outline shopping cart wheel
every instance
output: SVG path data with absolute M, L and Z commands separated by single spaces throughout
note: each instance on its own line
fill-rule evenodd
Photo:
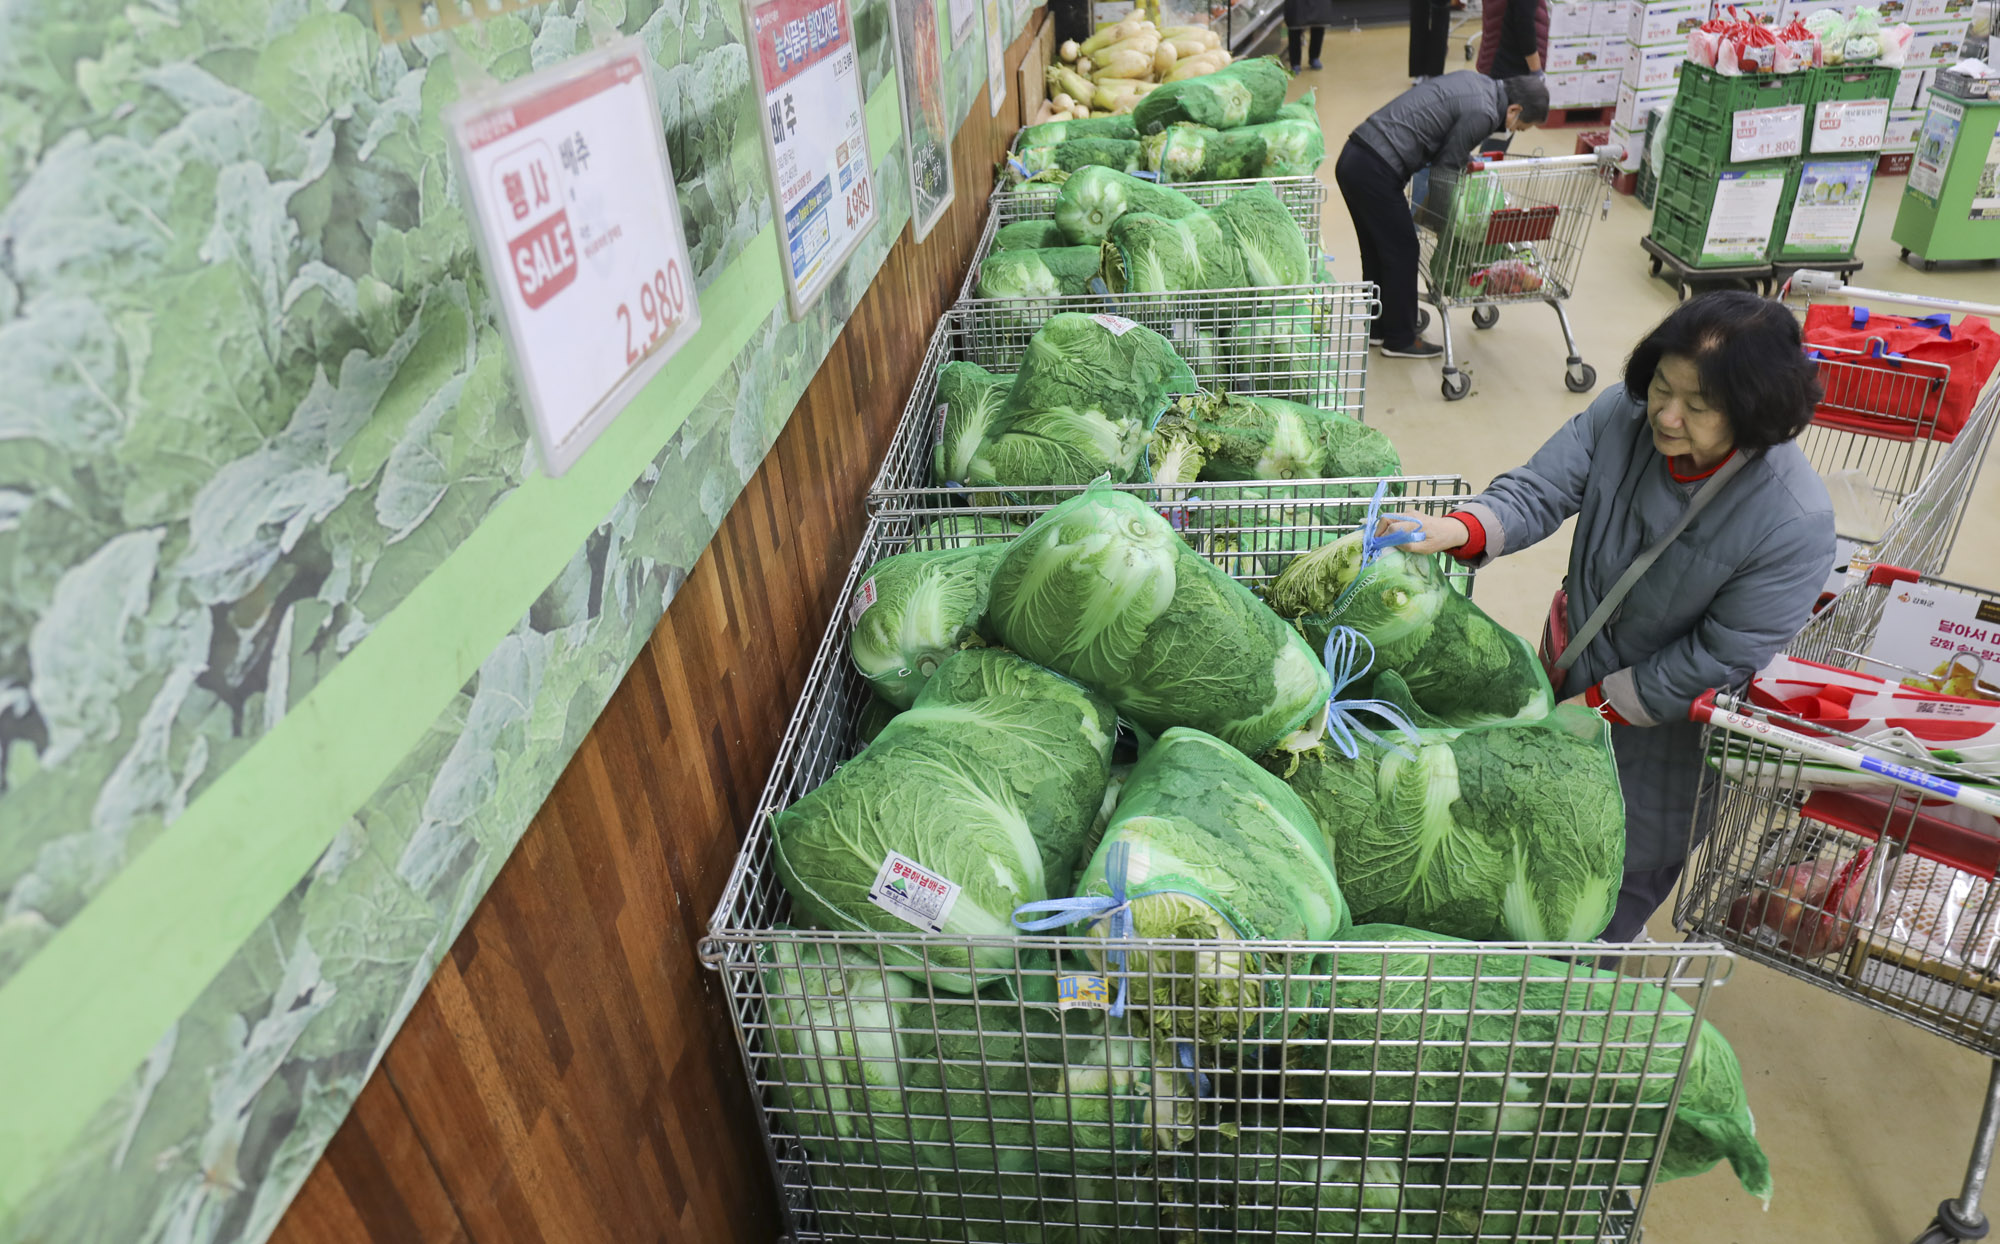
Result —
M 1969 1221 L 1960 1214 L 1954 1201 L 1948 1200 L 1940 1204 L 1937 1216 L 1918 1238 L 1914 1244 L 1964 1244 L 1986 1238 L 1991 1225 L 1983 1214 Z
M 1461 400 L 1468 395 L 1471 383 L 1469 375 L 1454 369 L 1445 371 L 1442 376 L 1441 391 L 1446 400 L 1451 401 Z
M 1593 365 L 1573 359 L 1568 362 L 1564 378 L 1567 389 L 1574 393 L 1585 393 L 1591 391 L 1597 384 L 1597 375 Z
M 1417 314 L 1417 328 L 1420 333 L 1427 330 L 1431 322 L 1431 317 L 1429 312 L 1423 308 L 1419 308 Z
M 1479 306 L 1474 308 L 1471 319 L 1477 329 L 1488 329 L 1498 322 L 1500 315 L 1500 308 L 1493 306 Z

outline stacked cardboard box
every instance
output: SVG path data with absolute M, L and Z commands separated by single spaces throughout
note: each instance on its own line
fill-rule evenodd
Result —
M 1608 108 L 1614 103 L 1625 60 L 1625 26 L 1628 10 L 1627 0 L 1556 0 L 1549 5 L 1550 23 L 1549 51 L 1544 66 L 1553 108 L 1562 110 Z
M 1614 104 L 1612 143 L 1626 152 L 1621 169 L 1634 172 L 1642 160 L 1646 117 L 1654 107 L 1672 98 L 1686 53 L 1688 33 L 1709 19 L 1712 9 L 1711 0 L 1628 0 L 1618 87 Z

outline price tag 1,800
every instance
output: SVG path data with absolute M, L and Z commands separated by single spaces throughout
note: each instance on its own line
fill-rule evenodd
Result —
M 1789 105 L 1776 108 L 1745 110 L 1736 113 L 1733 121 L 1730 158 L 1731 162 L 1786 158 L 1800 154 L 1802 146 L 1805 105 Z
M 447 111 L 465 189 L 472 202 L 488 280 L 501 305 L 504 324 L 548 472 L 559 476 L 699 326 L 700 318 L 674 184 L 642 43 L 630 38 L 456 105 Z

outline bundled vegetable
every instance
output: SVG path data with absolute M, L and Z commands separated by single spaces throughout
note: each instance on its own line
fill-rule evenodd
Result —
M 1021 129 L 1016 141 L 1017 150 L 1025 151 L 1036 148 L 1053 147 L 1071 139 L 1090 138 L 1136 140 L 1139 136 L 1129 114 L 1076 120 L 1058 120 Z
M 997 637 L 1015 652 L 1097 688 L 1136 726 L 1155 734 L 1183 724 L 1215 735 L 1249 755 L 1312 747 L 1320 737 L 1331 681 L 1300 635 L 1241 585 L 1195 554 L 1160 515 L 1138 498 L 1103 487 L 1094 487 L 1047 512 L 1006 549 L 993 577 L 988 614 Z
M 1296 621 L 1310 643 L 1320 649 L 1333 626 L 1351 626 L 1373 645 L 1376 671 L 1393 670 L 1401 675 L 1417 705 L 1437 724 L 1465 727 L 1499 721 L 1541 718 L 1553 707 L 1553 697 L 1534 650 L 1524 639 L 1498 624 L 1448 582 L 1436 555 L 1412 556 L 1395 547 L 1377 548 L 1370 532 L 1362 529 L 1295 558 L 1269 586 L 1266 597 L 1280 614 Z
M 1316 173 L 1326 154 L 1325 138 L 1316 111 L 1294 112 L 1296 105 L 1287 105 L 1272 122 L 1247 127 L 1232 132 L 1241 135 L 1253 135 L 1265 143 L 1266 157 L 1260 175 L 1266 177 L 1309 176 Z
M 1127 172 L 1138 171 L 1142 166 L 1143 150 L 1139 141 L 1114 138 L 1082 137 L 1067 139 L 1051 146 L 1019 149 L 1009 167 L 1010 175 L 1017 180 L 1050 177 L 1058 173 L 1071 173 L 1090 166 L 1103 166 Z
M 1410 925 L 1474 940 L 1587 941 L 1600 935 L 1613 913 L 1624 870 L 1624 804 L 1607 723 L 1589 709 L 1563 706 L 1538 721 L 1500 723 L 1468 730 L 1422 729 L 1415 739 L 1391 738 L 1392 748 L 1363 739 L 1353 759 L 1327 748 L 1302 758 L 1287 782 L 1303 799 L 1324 832 L 1357 920 Z M 1417 716 L 1393 671 L 1376 681 L 1377 696 Z
M 1098 248 L 1086 246 L 1058 246 L 1053 248 L 992 251 L 981 263 L 976 293 L 979 298 L 1013 299 L 1040 298 L 1081 295 L 1090 292 L 1091 282 L 1098 277 L 1101 256 Z
M 1155 133 L 1176 122 L 1187 121 L 1221 130 L 1272 121 L 1283 104 L 1290 76 L 1274 57 L 1263 57 L 1233 63 L 1214 73 L 1167 83 L 1144 99 L 1134 111 L 1134 121 L 1141 135 Z
M 1077 897 L 1129 900 L 1130 935 L 1114 932 L 1110 916 L 1091 918 L 1088 932 L 1097 936 L 1237 942 L 1328 939 L 1351 923 L 1331 860 L 1307 809 L 1291 791 L 1229 744 L 1195 729 L 1174 728 L 1164 732 L 1134 767 L 1097 850 L 1080 875 Z M 1173 952 L 1163 964 L 1150 952 L 1090 951 L 1093 961 L 1122 975 L 1122 986 L 1146 992 L 1131 1003 L 1146 1009 L 1153 1029 L 1206 1043 L 1232 1038 L 1244 1031 L 1280 1036 L 1288 1022 L 1284 999 L 1264 995 L 1262 974 L 1284 970 L 1282 960 L 1247 946 L 1241 951 Z M 1291 1004 L 1304 1003 L 1307 994 L 1299 989 Z
M 1101 244 L 1113 222 L 1128 212 L 1143 212 L 1169 219 L 1185 217 L 1201 210 L 1193 200 L 1179 192 L 1104 166 L 1079 169 L 1064 182 L 1055 200 L 1052 219 L 1070 245 Z
M 1276 480 L 1394 476 L 1401 473 L 1400 459 L 1386 435 L 1343 414 L 1319 410 L 1283 399 L 1226 393 L 1194 395 L 1180 399 L 1155 428 L 1155 454 L 1167 452 L 1166 440 L 1184 434 L 1194 442 L 1204 460 L 1197 478 L 1205 480 Z M 1338 490 L 1327 495 L 1364 497 L 1374 490 L 1372 484 L 1357 490 Z
M 1258 186 L 1234 195 L 1219 206 L 1172 220 L 1145 213 L 1127 213 L 1112 224 L 1104 247 L 1103 278 L 1112 292 L 1150 292 L 1300 285 L 1310 282 L 1313 271 L 1303 230 L 1268 187 Z
M 1757 1143 L 1737 1061 L 1726 1040 L 1680 997 L 1655 985 L 1589 967 L 1531 956 L 1480 955 L 1476 944 L 1390 924 L 1362 924 L 1339 936 L 1344 941 L 1413 944 L 1410 953 L 1359 949 L 1339 954 L 1332 981 L 1316 981 L 1301 1032 L 1288 1044 L 1285 1094 L 1318 1125 L 1368 1142 L 1369 1153 L 1381 1156 L 1464 1154 L 1567 1163 L 1594 1156 L 1598 1137 L 1632 1135 L 1618 1179 L 1637 1182 L 1669 1122 L 1667 1107 L 1684 1055 L 1690 1063 L 1658 1169 L 1662 1180 L 1700 1174 L 1726 1158 L 1749 1193 L 1769 1200 L 1770 1164 Z M 1464 945 L 1462 955 L 1414 948 Z
M 1005 429 L 1007 402 L 1015 381 L 1012 375 L 996 376 L 969 362 L 951 361 L 940 367 L 934 398 L 943 412 L 940 440 L 933 453 L 933 476 L 936 483 L 952 484 L 991 474 L 991 467 L 975 465 L 985 441 Z
M 882 700 L 900 709 L 909 708 L 941 663 L 966 645 L 975 643 L 985 613 L 988 581 L 1004 544 L 992 542 L 961 549 L 920 550 L 895 554 L 871 566 L 857 590 L 857 602 L 864 606 L 855 621 L 849 642 L 851 659 Z
M 911 934 L 914 930 L 976 936 L 1007 934 L 1010 913 L 1023 903 L 1066 893 L 1103 795 L 1116 723 L 1112 709 L 1098 695 L 1009 653 L 975 647 L 944 659 L 909 709 L 889 721 L 868 747 L 774 819 L 775 865 L 800 917 L 823 929 Z M 977 952 L 946 945 L 930 951 L 928 979 L 943 989 L 971 992 L 982 974 L 1013 965 L 1013 952 L 997 945 Z M 891 966 L 924 973 L 927 964 L 906 948 L 885 947 Z M 933 882 L 890 870 L 899 855 Z M 938 879 L 958 888 L 948 905 L 939 902 Z
M 1142 139 L 1144 166 L 1168 182 L 1189 182 L 1252 178 L 1265 175 L 1268 154 L 1265 139 L 1253 132 L 1258 126 L 1224 132 L 1190 124 L 1177 124 Z
M 1331 326 L 1323 323 L 1319 311 L 1289 306 L 1275 309 L 1272 314 L 1239 320 L 1230 326 L 1226 342 L 1227 372 L 1237 388 L 1255 388 L 1260 393 L 1310 402 L 1324 398 L 1325 370 Z

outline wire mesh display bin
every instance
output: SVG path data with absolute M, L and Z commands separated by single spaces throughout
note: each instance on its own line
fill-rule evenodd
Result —
M 1117 314 L 1162 333 L 1189 364 L 1198 384 L 1209 389 L 1286 399 L 1362 421 L 1365 403 L 1369 326 L 1377 306 L 1374 285 L 1359 283 L 1280 288 L 1129 295 L 1119 298 Z M 942 437 L 943 412 L 935 397 L 939 369 L 953 360 L 973 363 L 993 373 L 1013 374 L 1037 329 L 1052 315 L 1075 308 L 1053 305 L 1066 299 L 1017 303 L 963 302 L 941 317 L 889 450 L 869 492 L 869 506 L 941 504 L 949 494 L 977 502 L 1005 499 L 1008 488 L 945 489 L 933 476 L 933 452 Z M 1312 481 L 1285 481 L 1306 496 Z M 1081 488 L 1034 491 L 1066 495 Z
M 1994 431 L 1995 395 L 1990 385 L 1956 435 L 1940 436 L 1939 425 L 1954 378 L 1950 365 L 1899 356 L 1887 367 L 1878 345 L 1858 349 L 1810 345 L 1808 354 L 1818 362 L 1823 395 L 1812 424 L 1797 440 L 1813 465 L 1826 477 L 1845 471 L 1858 471 L 1894 527 L 1899 509 L 1935 471 L 1949 473 L 1951 483 L 1930 492 L 1932 509 L 1941 502 L 1953 511 L 1948 523 L 1929 522 L 1930 549 L 1881 553 L 1884 558 L 1928 573 L 1941 570 L 1957 531 L 1965 495 L 1975 478 Z M 1992 306 L 1883 290 L 1848 288 L 1836 273 L 1807 269 L 1796 272 L 1780 291 L 1780 299 L 1797 293 L 1803 300 L 1794 306 L 1803 319 L 1814 298 L 1848 295 L 1956 314 L 1993 313 Z
M 1696 719 L 1707 722 L 1699 815 L 1713 816 L 1707 836 L 1692 853 L 1675 908 L 1676 924 L 1694 937 L 1717 940 L 1743 955 L 2000 1061 L 2000 891 L 1993 885 L 2000 862 L 2000 791 L 1991 766 L 1969 768 L 1983 749 L 1955 741 L 1943 752 L 1895 721 L 1951 720 L 1959 736 L 1979 709 L 1969 700 L 1906 699 L 1887 709 L 1855 710 L 1858 723 L 1891 727 L 1857 734 L 1750 700 L 1712 693 L 1694 706 Z M 1878 561 L 1795 639 L 1790 655 L 1817 663 L 1827 684 L 1840 686 L 1842 671 L 1880 676 L 1879 691 L 1894 693 L 1905 673 L 1868 657 L 1887 595 L 1911 583 L 1975 590 Z M 2000 1062 L 1996 1060 L 1961 1194 L 1943 1202 L 1918 1244 L 1981 1239 L 1988 1231 L 1980 1202 L 2000 1126 Z
M 1327 195 L 1325 186 L 1314 176 L 1167 183 L 1168 187 L 1187 196 L 1204 209 L 1218 206 L 1237 193 L 1261 186 L 1271 189 L 1299 225 L 1306 238 L 1309 254 L 1317 259 L 1320 254 L 1322 209 Z M 977 297 L 980 264 L 993 251 L 996 234 L 1002 227 L 1019 221 L 1051 219 L 1062 184 L 1053 182 L 1027 182 L 1011 188 L 997 188 L 991 197 L 988 217 L 961 288 L 961 302 L 988 302 Z
M 1153 1241 L 1611 1241 L 1635 1239 L 1702 1014 L 1731 960 L 1712 946 L 1632 947 L 1620 977 L 1585 967 L 1602 945 L 1257 942 L 1246 965 L 1246 943 L 838 933 L 791 929 L 792 903 L 777 873 L 772 819 L 862 750 L 857 727 L 873 695 L 846 655 L 852 621 L 839 609 L 823 640 L 701 953 L 722 981 L 792 1240 L 1071 1244 Z M 874 518 L 844 589 L 849 600 L 876 559 L 928 544 L 935 520 L 968 511 L 890 512 Z M 1106 1010 L 1110 984 L 1077 954 L 1085 943 L 1147 957 L 1123 982 L 1146 1006 L 1115 1019 Z M 1034 507 L 989 507 L 951 540 L 1011 540 Z M 1239 526 L 1243 504 L 1188 501 L 1190 527 Z M 1463 487 L 1397 501 L 1403 512 L 1444 513 L 1462 499 Z M 1367 509 L 1298 523 L 1307 537 L 1335 539 Z M 1275 574 L 1277 555 L 1220 562 L 1244 580 Z M 1224 1003 L 1202 988 L 1228 972 L 1239 986 Z M 977 964 L 985 982 L 976 995 L 952 964 Z
M 1502 305 L 1542 301 L 1556 313 L 1566 342 L 1565 385 L 1579 394 L 1596 387 L 1596 370 L 1582 359 L 1562 303 L 1573 295 L 1593 215 L 1609 212 L 1609 181 L 1616 168 L 1607 154 L 1541 158 L 1476 160 L 1457 182 L 1451 204 L 1441 212 L 1413 203 L 1418 222 L 1426 301 L 1437 309 L 1443 338 L 1442 393 L 1449 400 L 1460 400 L 1470 392 L 1471 376 L 1460 367 L 1449 314 L 1454 307 L 1472 307 L 1474 327 L 1487 330 L 1497 323 Z M 1428 313 L 1420 313 L 1420 329 L 1428 326 Z

